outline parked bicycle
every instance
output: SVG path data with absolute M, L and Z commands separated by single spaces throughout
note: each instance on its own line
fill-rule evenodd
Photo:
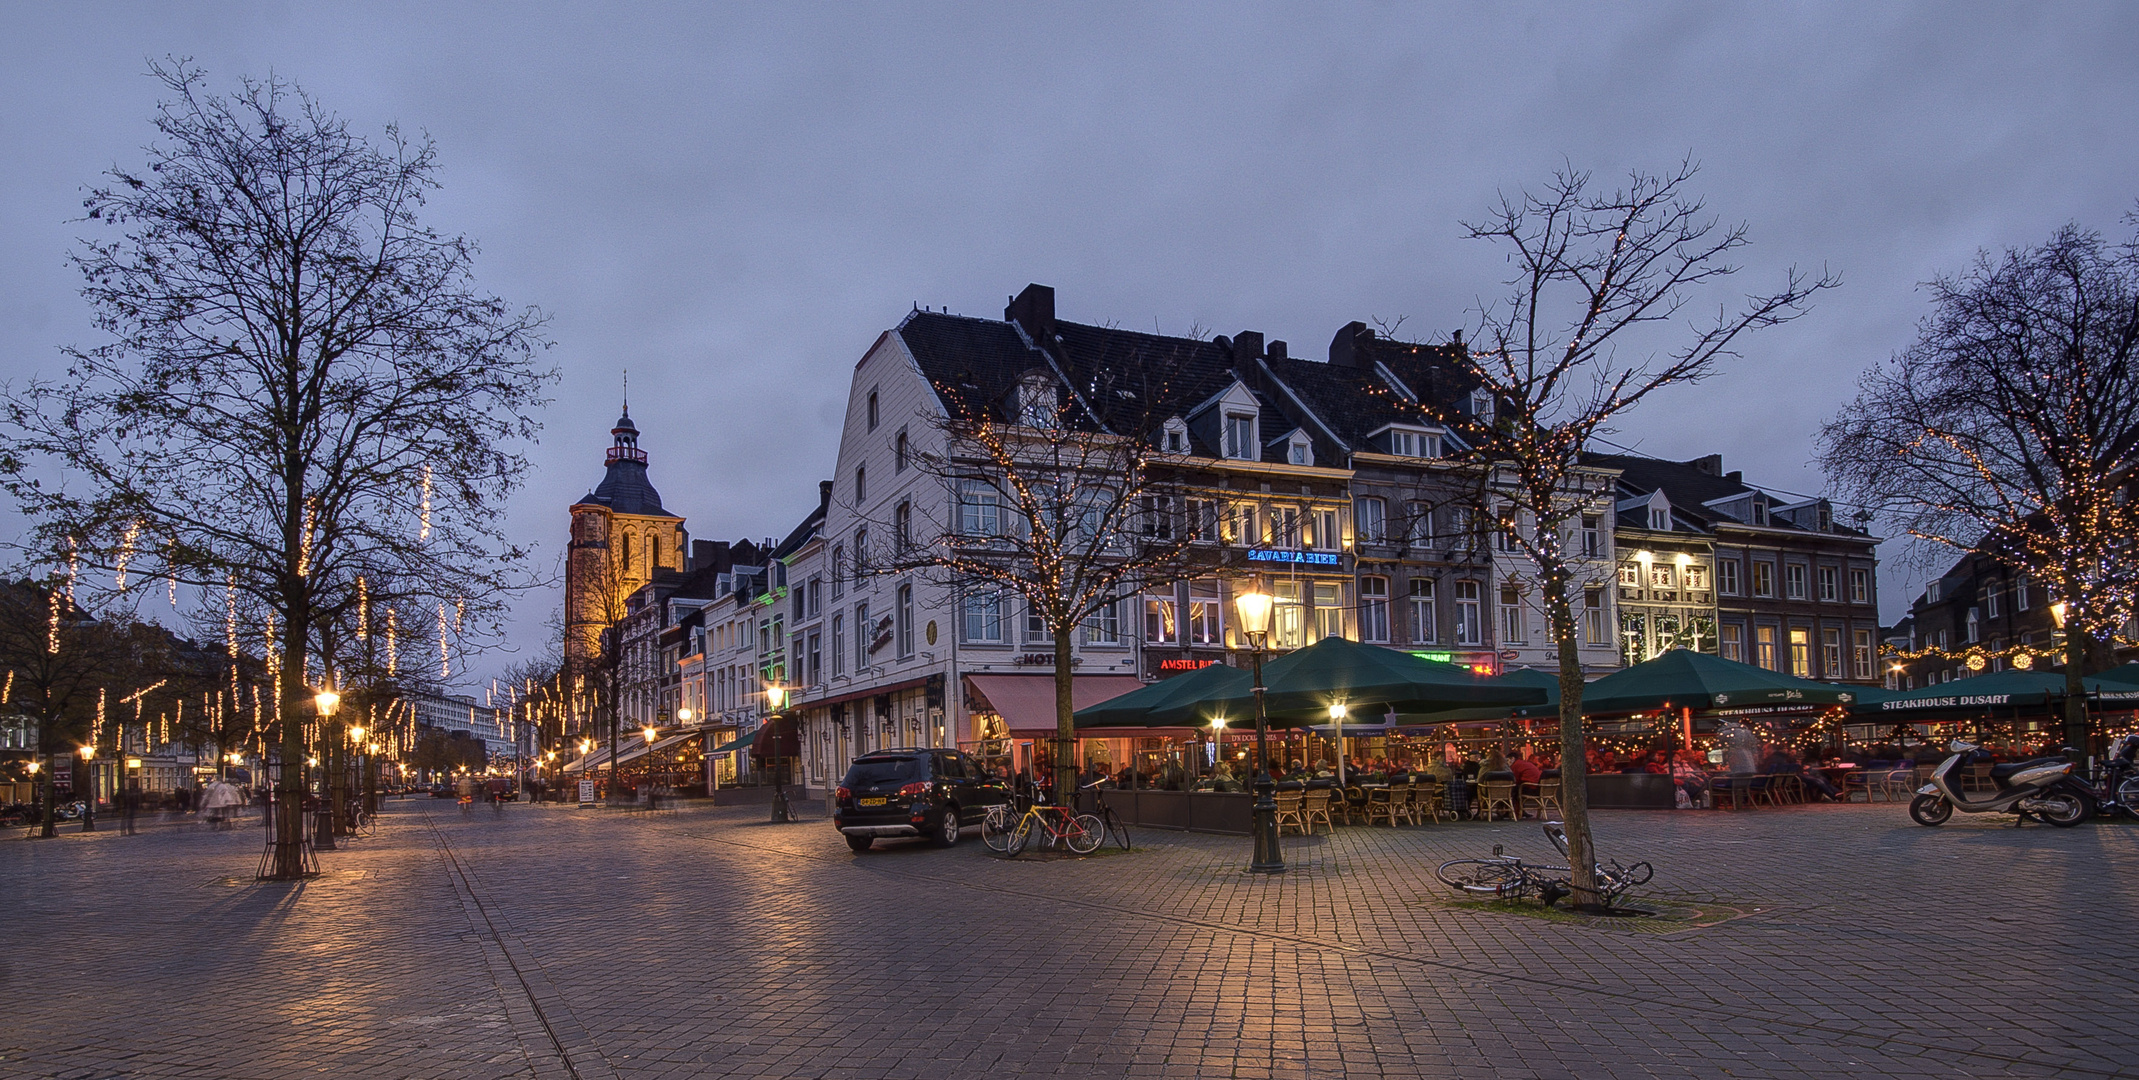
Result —
M 1538 896 L 1548 908 L 1574 892 L 1571 867 L 1525 863 L 1521 859 L 1502 855 L 1500 845 L 1495 844 L 1493 858 L 1451 860 L 1440 865 L 1435 874 L 1440 881 L 1464 893 L 1510 899 Z M 1599 900 L 1604 907 L 1610 908 L 1629 890 L 1649 882 L 1654 870 L 1646 861 L 1624 867 L 1615 861 L 1608 864 L 1597 863 L 1594 870 Z M 1561 822 L 1545 822 L 1542 829 L 1564 859 L 1568 856 L 1564 828 Z
M 1023 809 L 1015 809 L 1012 804 L 991 806 L 982 824 L 983 841 L 993 850 L 1013 858 L 1036 840 L 1047 846 L 1060 844 L 1075 854 L 1090 854 L 1105 841 L 1106 825 L 1092 814 L 1075 814 L 1071 807 L 1047 804 L 1036 788 L 1019 799 Z
M 1134 850 L 1127 828 L 1114 813 L 1105 798 L 1105 790 L 1113 786 L 1111 781 L 1103 780 L 1082 788 L 1093 792 L 1094 808 L 1092 815 L 1100 820 L 1107 835 L 1112 836 L 1123 851 Z

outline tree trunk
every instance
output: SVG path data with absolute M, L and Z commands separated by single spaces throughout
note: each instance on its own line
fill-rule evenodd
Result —
M 1076 744 L 1072 687 L 1074 675 L 1071 652 L 1071 636 L 1074 632 L 1074 624 L 1069 628 L 1056 628 L 1054 638 L 1056 737 L 1055 772 L 1055 802 L 1068 807 L 1074 804 L 1078 770 L 1074 761 Z
M 43 809 L 42 822 L 39 834 L 42 838 L 56 838 L 56 823 L 57 795 L 51 763 L 51 754 L 41 754 L 45 763 L 39 774 L 39 782 L 41 786 L 41 796 L 40 801 Z
M 1601 906 L 1594 872 L 1596 861 L 1587 804 L 1585 743 L 1581 707 L 1585 681 L 1578 648 L 1576 623 L 1567 596 L 1567 571 L 1553 567 L 1542 574 L 1542 587 L 1558 654 L 1560 686 L 1561 786 L 1560 802 L 1568 849 L 1574 898 L 1579 909 Z
M 273 802 L 273 850 L 266 877 L 271 880 L 301 880 L 310 870 L 304 848 L 303 817 L 305 750 L 301 717 L 306 706 L 302 676 L 305 669 L 305 628 L 310 612 L 291 610 L 284 628 L 280 663 L 281 685 L 276 718 L 280 761 Z
M 2065 656 L 2064 745 L 2076 751 L 2071 756 L 2075 762 L 2084 762 L 2093 749 L 2090 740 L 2086 695 L 2082 681 L 2087 641 L 2086 636 L 2068 622 L 2065 632 Z

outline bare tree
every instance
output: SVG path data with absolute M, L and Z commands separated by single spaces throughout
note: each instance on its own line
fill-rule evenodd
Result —
M 1505 197 L 1466 233 L 1503 249 L 1512 267 L 1505 295 L 1478 307 L 1472 346 L 1456 353 L 1464 376 L 1482 393 L 1477 408 L 1424 396 L 1417 406 L 1436 421 L 1462 432 L 1482 463 L 1473 502 L 1507 547 L 1529 563 L 1557 650 L 1560 668 L 1563 801 L 1577 896 L 1594 898 L 1594 854 L 1586 800 L 1582 703 L 1584 676 L 1578 652 L 1579 617 L 1572 604 L 1581 593 L 1583 562 L 1570 548 L 1570 527 L 1584 512 L 1611 512 L 1610 479 L 1581 463 L 1583 450 L 1619 416 L 1663 388 L 1710 375 L 1744 333 L 1789 321 L 1803 313 L 1812 295 L 1839 282 L 1789 271 L 1780 289 L 1707 314 L 1693 307 L 1738 270 L 1731 254 L 1748 243 L 1744 225 L 1723 227 L 1687 189 L 1698 168 L 1689 161 L 1662 175 L 1632 173 L 1624 187 L 1607 191 L 1592 186 L 1590 173 L 1563 168 L 1539 189 Z
M 948 492 L 946 520 L 931 523 L 898 516 L 872 526 L 872 533 L 890 538 L 889 551 L 871 567 L 855 552 L 860 571 L 927 571 L 962 602 L 958 618 L 994 619 L 1007 626 L 1016 614 L 1004 597 L 1020 600 L 1052 639 L 1055 694 L 1055 790 L 1060 800 L 1075 790 L 1073 678 L 1073 637 L 1097 615 L 1139 590 L 1180 580 L 1198 570 L 1188 553 L 1199 524 L 1184 518 L 1175 460 L 1160 451 L 1149 407 L 1110 417 L 1052 379 L 1025 379 L 1011 408 L 974 400 L 960 387 L 936 386 L 949 411 L 934 422 L 943 450 L 916 454 L 918 468 Z M 1129 401 L 1163 401 L 1165 393 L 1146 385 Z
M 2041 245 L 1980 254 L 1967 272 L 1930 282 L 1933 309 L 1910 348 L 1861 377 L 1858 397 L 1822 428 L 1821 463 L 1841 492 L 1912 538 L 1911 555 L 1924 562 L 1970 551 L 1993 557 L 2043 582 L 2064 606 L 2067 741 L 2084 751 L 2088 732 L 2081 680 L 2090 642 L 2106 642 L 2138 612 L 2139 560 L 2133 559 L 2132 538 L 2139 533 L 2139 499 L 2134 499 L 2132 471 L 2139 442 L 2139 239 L 2112 248 L 2095 233 L 2068 224 Z
M 11 487 L 47 535 L 77 538 L 87 559 L 176 577 L 217 597 L 230 588 L 275 625 L 281 779 L 274 877 L 303 873 L 298 834 L 304 711 L 322 611 L 351 603 L 359 579 L 423 582 L 432 601 L 488 621 L 518 584 L 523 553 L 501 534 L 498 503 L 526 471 L 513 443 L 530 438 L 547 373 L 534 365 L 540 318 L 474 288 L 471 243 L 420 225 L 417 215 L 438 171 L 433 148 L 389 130 L 377 146 L 288 83 L 248 81 L 229 99 L 207 94 L 198 71 L 182 63 L 152 69 L 174 95 L 160 107 L 146 170 L 118 169 L 85 199 L 89 218 L 121 230 L 113 241 L 86 241 L 74 258 L 106 345 L 72 350 L 69 377 L 9 394 L 6 415 L 30 461 L 74 477 L 71 489 L 38 484 L 33 471 L 18 473 Z

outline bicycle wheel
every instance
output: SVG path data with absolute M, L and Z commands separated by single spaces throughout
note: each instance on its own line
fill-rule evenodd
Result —
M 1109 809 L 1104 816 L 1105 824 L 1116 840 L 1121 849 L 1125 851 L 1134 850 L 1127 829 Z
M 1075 815 L 1064 831 L 1065 844 L 1075 854 L 1089 854 L 1097 850 L 1105 841 L 1106 825 L 1094 814 Z
M 1006 854 L 1011 857 L 1019 855 L 1029 842 L 1038 827 L 1035 815 L 1028 813 L 1020 817 L 1010 833 Z
M 988 807 L 982 823 L 981 834 L 984 843 L 991 850 L 999 854 L 1008 853 L 1009 845 L 1015 822 L 1008 805 L 999 804 Z
M 1529 881 L 1520 863 L 1505 859 L 1462 859 L 1442 863 L 1435 873 L 1442 883 L 1467 893 L 1493 896 L 1522 896 L 1528 891 Z

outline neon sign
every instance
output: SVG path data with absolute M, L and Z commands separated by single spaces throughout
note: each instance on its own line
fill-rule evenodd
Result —
M 1253 549 L 1248 552 L 1248 560 L 1252 562 L 1268 562 L 1330 566 L 1339 566 L 1339 556 L 1335 553 L 1274 549 Z

